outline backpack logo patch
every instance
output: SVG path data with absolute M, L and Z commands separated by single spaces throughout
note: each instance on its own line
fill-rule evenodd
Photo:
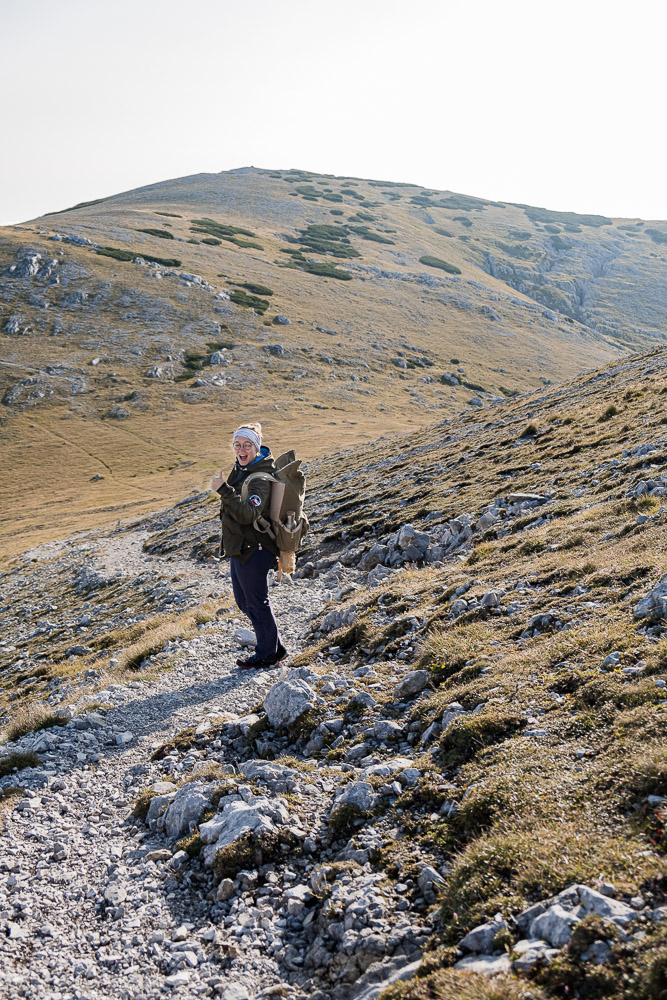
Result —
M 258 508 L 261 504 L 261 499 L 258 495 L 254 494 L 248 497 L 249 502 L 254 506 Z

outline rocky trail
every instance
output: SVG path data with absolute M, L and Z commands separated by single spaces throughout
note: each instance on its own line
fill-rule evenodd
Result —
M 388 886 L 383 874 L 372 871 L 368 856 L 382 842 L 349 848 L 348 836 L 382 794 L 393 799 L 421 774 L 404 754 L 385 766 L 365 742 L 356 747 L 355 762 L 331 766 L 307 757 L 325 742 L 342 743 L 343 717 L 334 717 L 309 737 L 289 728 L 310 709 L 327 704 L 306 682 L 324 681 L 326 695 L 355 696 L 353 682 L 338 672 L 318 676 L 308 668 L 241 671 L 234 662 L 250 638 L 241 616 L 217 617 L 199 627 L 197 636 L 165 643 L 165 651 L 146 661 L 153 666 L 167 656 L 174 664 L 164 673 L 99 688 L 75 701 L 73 717 L 67 724 L 27 734 L 9 745 L 11 753 L 38 754 L 40 763 L 0 780 L 0 791 L 12 804 L 5 816 L 0 874 L 0 948 L 5 955 L 0 997 L 37 996 L 46 1000 L 99 1000 L 114 995 L 126 1000 L 163 996 L 221 996 L 230 1000 L 268 996 L 375 996 L 387 979 L 414 969 L 431 926 L 410 912 L 405 885 Z M 185 579 L 189 601 L 230 593 L 226 565 L 146 555 L 142 547 L 148 533 L 139 525 L 136 530 L 76 539 L 74 565 L 87 586 L 125 578 L 147 580 L 164 595 L 164 579 Z M 274 587 L 271 595 L 283 642 L 294 656 L 305 643 L 309 625 L 340 592 L 331 590 L 340 580 L 331 574 Z M 178 846 L 222 795 L 226 797 L 209 826 L 228 808 L 231 830 L 200 835 L 208 844 L 195 859 Z M 28 559 L 43 562 L 43 585 L 53 584 L 53 561 L 72 545 L 56 541 L 31 552 Z M 252 838 L 250 855 L 229 858 L 229 878 L 213 860 L 221 845 L 247 847 Z M 424 894 L 431 904 L 440 873 L 425 865 Z M 294 752 L 307 759 L 302 769 L 270 760 Z M 275 735 L 268 731 L 263 741 L 258 711 L 264 700 Z M 144 822 L 133 813 L 142 793 L 150 801 Z M 399 725 L 386 720 L 378 741 L 395 736 Z M 359 707 L 375 704 L 371 694 L 358 691 Z M 424 686 L 426 673 L 421 671 L 414 692 Z M 367 779 L 369 767 L 380 795 Z
M 241 646 L 233 637 L 241 619 L 210 628 L 186 643 L 187 659 L 156 682 L 134 681 L 98 691 L 95 698 L 113 707 L 75 718 L 70 724 L 23 737 L 20 751 L 36 750 L 44 765 L 20 773 L 25 795 L 5 824 L 0 909 L 8 937 L 0 939 L 5 969 L 0 991 L 2 997 L 133 997 L 162 995 L 163 989 L 186 988 L 180 995 L 207 995 L 220 984 L 237 982 L 235 975 L 221 977 L 219 938 L 200 878 L 182 874 L 162 836 L 148 833 L 130 817 L 138 791 L 163 777 L 161 765 L 150 761 L 152 748 L 213 711 L 243 715 L 256 705 L 276 679 L 274 671 L 242 672 L 234 665 Z M 297 634 L 322 605 L 321 590 L 311 583 L 276 589 L 272 597 L 284 641 L 292 651 L 298 648 Z M 116 539 L 104 552 L 107 569 L 129 573 L 147 572 L 160 560 L 142 555 L 140 534 Z M 259 987 L 276 981 L 276 963 L 260 950 L 252 950 L 237 981 Z M 203 587 L 220 583 L 216 564 L 194 567 L 187 563 L 188 575 Z M 184 568 L 170 560 L 170 573 Z M 224 995 L 242 996 L 240 988 Z
M 0 577 L 0 663 L 7 723 L 25 703 L 62 713 L 61 724 L 7 739 L 0 751 L 0 999 L 81 1000 L 217 997 L 245 1000 L 276 996 L 322 1000 L 374 1000 L 388 984 L 420 974 L 415 984 L 396 987 L 413 998 L 430 975 L 481 996 L 481 976 L 497 976 L 509 1000 L 549 998 L 537 978 L 560 985 L 564 967 L 573 984 L 604 975 L 610 985 L 634 961 L 639 988 L 658 972 L 667 914 L 661 839 L 667 801 L 664 749 L 667 583 L 664 561 L 665 431 L 645 428 L 659 410 L 651 397 L 640 434 L 564 475 L 529 461 L 535 429 L 516 438 L 528 473 L 512 490 L 475 486 L 479 497 L 444 494 L 425 506 L 424 481 L 445 476 L 432 454 L 410 507 L 400 490 L 413 487 L 414 455 L 403 472 L 389 452 L 362 459 L 367 495 L 352 494 L 348 477 L 327 476 L 327 500 L 311 504 L 320 539 L 302 554 L 294 583 L 272 588 L 272 602 L 290 660 L 272 671 L 242 671 L 236 665 L 248 625 L 231 602 L 227 567 L 211 558 L 218 524 L 207 494 L 193 493 L 173 507 L 100 533 L 84 533 L 25 552 Z M 498 843 L 512 854 L 526 887 L 485 888 Z M 606 396 L 590 416 L 597 448 L 599 428 Z M 563 444 L 551 444 L 570 456 L 570 424 L 563 421 Z M 388 487 L 391 521 L 379 506 Z M 617 732 L 626 742 L 619 762 Z

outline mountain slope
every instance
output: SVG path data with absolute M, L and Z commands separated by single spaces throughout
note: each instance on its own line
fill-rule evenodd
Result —
M 578 373 L 664 336 L 665 290 L 661 227 L 505 205 L 410 185 L 250 168 L 165 182 L 50 215 L 0 233 L 2 361 L 0 372 L 3 429 L 2 464 L 14 473 L 1 484 L 4 506 L 20 519 L 0 525 L 8 549 L 46 533 L 99 522 L 113 510 L 145 510 L 204 483 L 231 428 L 250 414 L 260 415 L 276 443 L 287 446 L 297 437 L 306 456 L 373 439 L 385 431 L 418 426 L 438 413 L 456 414 Z M 44 518 L 43 492 L 49 495 L 49 518 Z
M 5 886 L 11 970 L 22 984 L 30 941 L 18 933 L 43 918 L 27 904 L 28 875 L 50 852 L 51 836 L 18 846 L 24 825 L 61 823 L 48 795 L 59 788 L 72 797 L 67 843 L 53 854 L 72 851 L 73 893 L 81 889 L 82 921 L 98 921 L 99 935 L 83 945 L 102 996 L 126 920 L 134 918 L 131 960 L 153 990 L 167 973 L 215 989 L 214 963 L 256 990 L 292 987 L 345 1000 L 422 955 L 418 979 L 394 986 L 391 997 L 418 1000 L 431 996 L 550 1000 L 575 992 L 584 1000 L 651 1000 L 665 989 L 667 883 L 663 872 L 667 765 L 664 740 L 667 703 L 667 508 L 667 349 L 658 348 L 482 412 L 476 411 L 309 462 L 308 512 L 314 529 L 292 590 L 280 589 L 276 602 L 298 673 L 288 676 L 302 694 L 300 714 L 286 724 L 272 711 L 268 694 L 278 676 L 263 673 L 250 683 L 232 673 L 235 620 L 227 580 L 210 578 L 218 526 L 216 497 L 207 492 L 107 531 L 42 546 L 18 556 L 0 577 L 2 712 L 8 760 L 22 769 L 1 779 L 12 839 L 15 880 Z M 290 817 L 273 836 L 236 844 L 211 865 L 209 830 L 238 799 L 257 809 L 262 795 L 272 802 L 287 789 Z M 171 935 L 183 921 L 202 931 L 199 961 L 186 975 L 181 951 L 148 947 L 158 917 Z M 160 826 L 160 794 L 193 796 L 195 829 L 179 824 L 177 809 Z M 78 719 L 48 734 L 29 731 L 41 721 L 36 702 L 50 715 L 71 705 Z M 91 866 L 82 880 L 90 852 L 105 851 L 109 840 L 123 864 Z M 108 784 L 114 794 L 102 817 L 85 813 Z M 126 721 L 141 737 L 130 752 L 117 744 Z M 52 949 L 65 969 L 72 934 Z M 9 757 L 37 747 L 47 763 Z M 139 877 L 152 880 L 149 894 L 131 891 Z M 111 835 L 82 841 L 112 819 Z M 202 782 L 216 804 L 203 814 Z M 62 769 L 47 792 L 43 772 Z M 130 899 L 120 906 L 111 889 L 123 888 Z M 499 971 L 489 985 L 475 970 Z M 247 948 L 234 947 L 242 923 Z M 219 706 L 219 673 L 228 704 Z M 55 862 L 45 866 L 48 891 Z

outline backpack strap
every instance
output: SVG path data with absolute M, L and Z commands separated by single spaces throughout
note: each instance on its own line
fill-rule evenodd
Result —
M 277 481 L 271 474 L 263 472 L 251 473 L 244 481 L 241 490 L 241 498 L 246 501 L 251 491 L 251 485 L 253 481 L 261 481 L 271 483 L 271 492 L 269 508 L 269 517 L 273 517 L 271 513 L 274 503 L 273 496 Z M 253 522 L 253 526 L 255 530 L 269 535 L 272 540 L 275 540 L 275 534 L 271 526 L 271 521 L 267 519 L 264 515 L 260 514 Z

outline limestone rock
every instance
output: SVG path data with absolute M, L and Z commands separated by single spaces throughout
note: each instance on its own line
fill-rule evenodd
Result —
M 634 617 L 638 619 L 648 618 L 652 620 L 657 620 L 667 618 L 667 574 L 664 574 L 654 588 L 641 600 L 637 604 L 634 609 Z
M 356 807 L 363 813 L 370 811 L 378 801 L 378 797 L 370 783 L 366 781 L 357 781 L 346 786 L 342 792 L 336 799 L 330 814 L 332 818 L 345 806 L 351 806 Z
M 454 968 L 460 969 L 480 975 L 493 976 L 503 974 L 508 974 L 511 970 L 511 963 L 509 958 L 506 954 L 497 956 L 472 954 L 462 959 L 455 963 Z
M 490 953 L 492 949 L 492 943 L 497 933 L 501 930 L 505 930 L 508 926 L 506 921 L 502 919 L 498 920 L 494 919 L 472 929 L 459 943 L 459 947 L 468 951 L 486 954 Z
M 314 707 L 316 695 L 314 691 L 306 681 L 290 672 L 286 679 L 278 682 L 271 687 L 264 699 L 263 706 L 271 727 L 276 729 L 289 727 L 307 711 Z
M 280 798 L 257 797 L 250 795 L 247 801 L 234 799 L 222 800 L 221 809 L 212 819 L 200 825 L 199 829 L 202 842 L 205 846 L 202 850 L 202 858 L 205 865 L 211 866 L 218 850 L 228 846 L 248 832 L 253 832 L 258 835 L 275 833 L 278 826 L 285 825 L 289 816 L 285 801 Z
M 190 831 L 191 825 L 196 823 L 205 809 L 210 805 L 210 798 L 214 785 L 210 782 L 190 782 L 178 790 L 168 807 L 164 815 L 164 829 L 167 836 L 174 839 L 179 838 Z
M 530 924 L 530 937 L 535 938 L 544 938 L 555 947 L 560 948 L 567 944 L 571 936 L 572 928 L 582 919 L 583 913 L 572 910 L 567 910 L 557 903 L 550 907 Z
M 404 676 L 394 689 L 393 695 L 396 700 L 400 701 L 413 696 L 424 689 L 428 684 L 430 680 L 430 675 L 428 671 L 424 670 L 416 670 L 410 672 Z

